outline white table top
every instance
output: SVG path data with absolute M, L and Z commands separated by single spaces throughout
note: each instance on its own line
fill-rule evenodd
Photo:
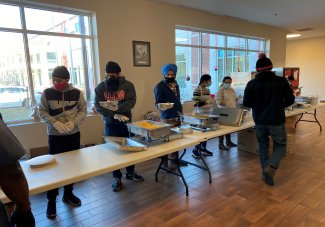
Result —
M 56 163 L 46 166 L 38 168 L 31 168 L 24 162 L 21 163 L 24 172 L 28 182 L 29 186 L 30 195 L 32 195 L 46 191 L 55 188 L 80 181 L 112 171 L 159 157 L 167 154 L 193 146 L 203 141 L 249 128 L 255 125 L 253 121 L 249 121 L 238 127 L 221 125 L 216 131 L 204 132 L 194 130 L 193 134 L 185 135 L 184 138 L 175 140 L 167 143 L 147 148 L 145 151 L 135 152 L 120 151 L 116 149 L 108 144 L 103 144 L 64 153 L 55 155 Z M 285 113 L 287 117 L 304 113 L 325 106 L 325 102 L 307 109 L 296 109 Z M 5 203 L 9 201 L 1 190 L 0 193 L 0 199 Z
M 253 121 L 249 121 L 249 122 L 244 123 L 237 127 L 235 126 L 231 126 L 221 125 L 214 131 L 209 131 L 205 132 L 197 130 L 193 130 L 193 134 L 191 134 L 185 135 L 185 137 L 194 139 L 198 139 L 201 142 L 224 135 L 235 132 L 243 130 L 249 128 L 253 127 L 255 125 Z
M 210 131 L 206 132 L 195 130 L 194 129 L 193 134 L 185 135 L 185 137 L 190 138 L 197 139 L 201 142 L 224 135 L 231 133 L 236 132 L 255 126 L 255 124 L 251 118 L 251 121 L 246 122 L 242 124 L 240 125 L 242 126 L 232 126 L 220 125 L 218 129 L 214 131 Z M 323 107 L 325 106 L 325 103 L 320 103 L 319 105 L 315 106 L 305 109 L 294 109 L 291 111 L 286 111 L 286 117 L 288 117 L 293 116 L 312 111 L 318 108 Z
M 120 151 L 108 144 L 103 144 L 64 153 L 55 155 L 56 163 L 46 166 L 38 168 L 31 168 L 24 162 L 20 163 L 24 172 L 28 182 L 30 195 L 32 195 L 69 184 L 84 180 L 96 176 L 135 164 L 136 164 L 162 156 L 167 154 L 193 146 L 199 143 L 198 139 L 188 138 L 182 138 L 166 143 L 148 148 L 144 151 L 134 152 Z M 0 195 L 1 200 L 6 203 L 8 200 L 2 191 Z
M 286 117 L 288 117 L 301 114 L 304 113 L 314 111 L 314 110 L 325 106 L 325 103 L 320 103 L 316 106 L 313 106 L 309 108 L 305 109 L 296 109 L 296 108 L 291 111 L 286 111 L 285 114 L 286 112 Z

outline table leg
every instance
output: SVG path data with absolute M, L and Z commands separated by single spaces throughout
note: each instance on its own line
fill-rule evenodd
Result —
M 185 153 L 186 153 L 186 149 L 184 149 L 184 150 L 181 156 L 180 155 L 180 160 L 184 161 L 183 162 L 196 167 L 208 172 L 209 178 L 209 183 L 212 183 L 212 179 L 210 170 L 200 150 L 199 151 L 200 156 L 204 166 L 199 165 L 188 161 L 182 159 Z
M 316 109 L 314 109 L 314 113 L 310 113 L 306 112 L 307 113 L 302 113 L 300 117 L 295 124 L 295 129 L 296 127 L 298 123 L 298 122 L 302 121 L 309 122 L 313 122 L 318 124 L 320 128 L 320 131 L 322 131 L 322 127 L 320 123 L 317 118 L 317 113 Z M 302 119 L 304 114 L 308 114 L 313 115 L 315 120 L 306 120 Z
M 158 182 L 158 174 L 160 170 L 161 169 L 162 169 L 167 172 L 177 176 L 181 177 L 182 180 L 186 190 L 186 196 L 189 196 L 189 192 L 187 183 L 182 173 L 179 162 L 180 162 L 179 155 L 177 151 L 176 161 L 175 159 L 166 158 L 164 157 L 160 157 L 161 160 L 155 175 L 155 181 Z M 172 171 L 169 169 L 162 167 L 162 166 L 164 160 L 162 159 L 172 160 L 176 162 L 177 172 Z

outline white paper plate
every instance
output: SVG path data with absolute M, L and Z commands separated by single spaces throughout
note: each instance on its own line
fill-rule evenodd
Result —
M 51 164 L 56 162 L 56 160 L 54 156 L 52 155 L 43 155 L 41 156 L 40 156 L 30 159 L 25 162 L 29 165 L 31 166 L 29 167 L 39 167 Z

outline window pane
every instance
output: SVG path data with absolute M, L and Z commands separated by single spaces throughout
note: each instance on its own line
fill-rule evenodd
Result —
M 215 94 L 221 84 L 223 76 L 224 61 L 223 54 L 224 50 L 220 50 L 212 49 L 202 48 L 202 74 L 208 74 L 212 77 L 211 78 L 212 85 L 209 87 L 211 94 Z
M 188 101 L 192 100 L 192 97 L 193 91 L 197 86 L 199 82 L 200 77 L 199 72 L 199 49 L 197 48 L 185 47 L 176 47 L 176 63 L 178 67 L 177 78 L 176 76 L 177 82 L 180 88 L 180 92 L 182 101 Z M 185 77 L 189 77 L 190 79 L 188 82 Z
M 247 55 L 246 59 L 246 63 L 247 71 L 256 71 L 256 62 L 258 59 L 258 57 L 259 53 L 257 52 L 248 52 Z
M 184 30 L 176 29 L 176 44 L 182 44 L 195 45 L 199 45 L 199 32 L 192 31 L 188 30 Z
M 63 33 L 74 34 L 84 34 L 89 35 L 89 18 L 86 16 L 82 16 L 71 14 L 55 12 L 35 9 L 29 8 L 25 8 L 25 12 L 26 22 L 27 29 L 32 30 Z M 38 18 L 42 18 L 41 20 Z
M 59 65 L 63 65 L 67 67 L 70 73 L 70 82 L 77 88 L 83 91 L 85 97 L 87 92 L 85 87 L 89 87 L 89 81 L 85 77 L 84 58 L 91 55 L 83 52 L 82 44 L 84 41 L 80 38 L 75 38 L 51 36 L 35 35 L 28 35 L 30 54 L 32 56 L 39 56 L 39 61 L 34 61 L 31 65 L 33 73 L 34 91 L 36 103 L 39 103 L 42 91 L 46 88 L 52 86 L 51 75 L 54 68 Z M 86 52 L 90 50 L 88 42 L 88 48 L 85 48 Z
M 28 119 L 31 112 L 30 103 L 30 98 L 28 86 L 28 82 L 26 70 L 26 65 L 24 52 L 23 39 L 22 34 L 13 33 L 7 32 L 0 32 L 0 50 L 1 48 L 0 57 L 0 111 L 3 116 L 5 121 L 12 121 L 20 119 Z
M 245 49 L 245 38 L 236 37 L 228 36 L 227 39 L 227 46 L 228 48 Z
M 13 28 L 19 29 L 21 28 L 20 13 L 19 8 L 20 7 L 1 4 L 0 5 L 0 27 Z
M 231 76 L 232 80 L 232 87 L 235 89 L 236 93 L 237 96 L 242 95 L 242 96 L 244 95 L 244 91 L 247 83 L 251 80 L 251 73 L 249 72 L 232 72 L 230 76 Z
M 203 46 L 220 47 L 225 47 L 225 37 L 224 35 L 220 35 L 207 33 L 202 33 L 202 44 Z
M 261 41 L 260 40 L 252 39 L 248 39 L 248 49 L 251 50 L 261 50 L 263 47 L 263 45 Z

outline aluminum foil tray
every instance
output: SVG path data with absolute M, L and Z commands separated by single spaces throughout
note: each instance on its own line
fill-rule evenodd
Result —
M 243 110 L 244 109 L 230 108 L 217 108 L 212 110 L 212 113 L 215 114 L 219 115 L 219 123 L 223 125 L 240 126 L 242 123 L 244 118 L 247 111 Z
M 144 120 L 142 121 L 134 122 L 126 125 L 128 125 L 129 132 L 138 135 L 145 137 L 148 140 L 155 138 L 159 138 L 167 136 L 170 134 L 170 129 L 172 125 L 154 121 L 148 120 Z M 149 126 L 151 127 L 146 127 Z
M 191 125 L 204 126 L 214 125 L 219 123 L 219 116 L 217 115 L 199 114 L 191 113 L 187 113 L 182 116 L 183 120 L 183 122 L 191 124 Z
M 129 138 L 123 137 L 104 137 L 105 142 L 120 150 L 125 151 L 141 151 L 145 150 L 145 146 L 142 144 Z

